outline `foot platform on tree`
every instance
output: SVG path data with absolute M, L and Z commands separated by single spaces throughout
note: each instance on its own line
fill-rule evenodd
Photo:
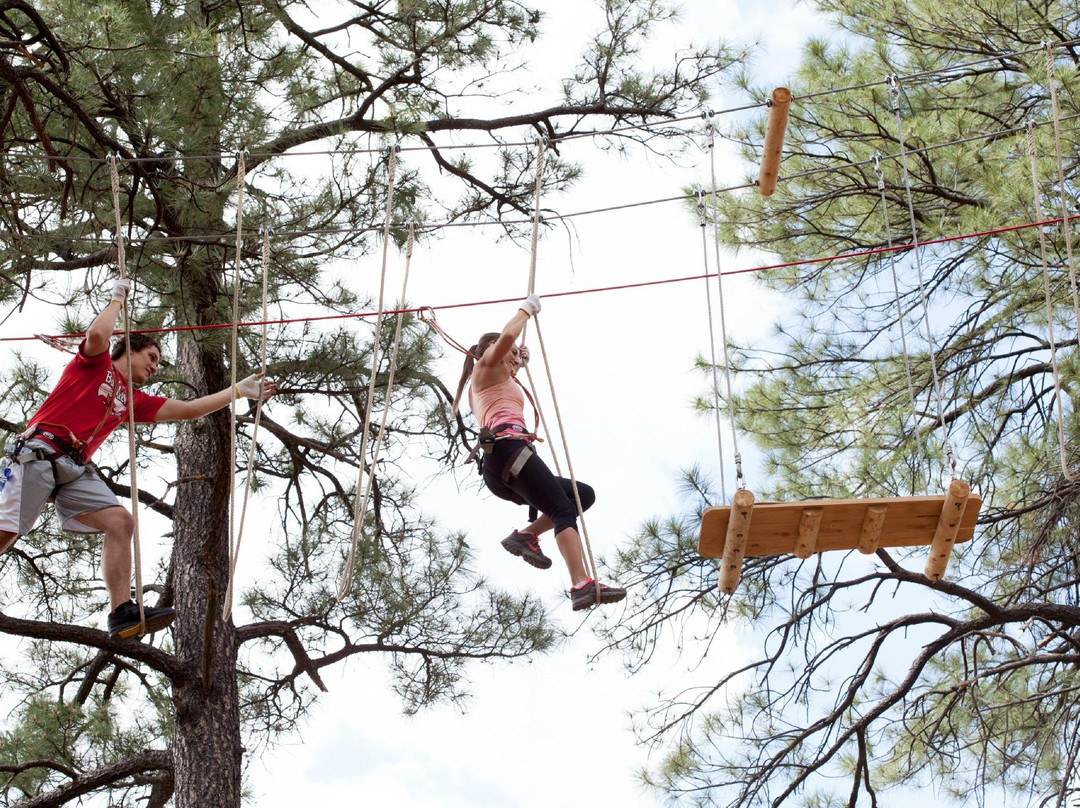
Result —
M 736 492 L 732 506 L 708 508 L 703 515 L 698 550 L 702 557 L 724 559 L 720 573 L 720 590 L 727 594 L 734 592 L 740 578 L 743 557 L 791 553 L 805 559 L 815 552 L 857 549 L 866 554 L 873 553 L 879 548 L 928 545 L 932 547 L 924 573 L 933 581 L 943 577 L 953 543 L 971 540 L 982 499 L 963 481 L 954 479 L 945 495 L 912 497 L 810 500 L 792 503 L 772 502 L 754 503 L 753 495 L 744 489 Z

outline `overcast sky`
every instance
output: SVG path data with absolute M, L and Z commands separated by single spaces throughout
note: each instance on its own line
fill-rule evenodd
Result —
M 583 627 L 558 653 L 524 664 L 473 667 L 471 701 L 464 716 L 450 706 L 405 718 L 375 655 L 335 671 L 302 736 L 253 763 L 251 783 L 258 808 L 292 808 L 299 803 L 392 805 L 407 808 L 495 805 L 531 808 L 587 804 L 661 806 L 662 799 L 641 789 L 635 773 L 649 763 L 648 751 L 634 743 L 629 713 L 654 702 L 656 691 L 687 681 L 686 662 L 658 655 L 645 672 L 629 678 L 616 657 L 588 667 L 586 658 L 599 646 L 586 621 Z M 709 350 L 703 282 L 546 299 L 541 318 L 576 475 L 596 487 L 598 501 L 585 520 L 595 552 L 611 552 L 650 517 L 677 513 L 676 476 L 693 462 L 718 472 L 716 422 L 693 414 L 689 404 L 707 385 L 692 369 L 695 355 Z M 680 204 L 668 204 L 576 219 L 573 238 L 557 227 L 540 244 L 536 290 L 542 295 L 702 273 L 701 228 Z M 475 476 L 463 473 L 458 491 L 449 479 L 425 493 L 424 506 L 448 530 L 467 530 L 481 571 L 499 585 L 544 596 L 553 616 L 571 631 L 583 623 L 566 600 L 567 575 L 549 539 L 546 551 L 557 558 L 550 571 L 535 570 L 502 550 L 498 541 L 524 522 L 524 511 L 478 490 Z M 490 233 L 457 231 L 415 252 L 411 270 L 411 303 L 431 306 L 521 296 L 525 291 L 530 256 L 518 246 L 490 244 Z M 768 83 L 785 84 L 805 37 L 827 29 L 805 4 L 743 0 L 688 0 L 680 29 L 670 41 L 762 40 L 757 66 Z M 681 170 L 654 159 L 605 157 L 582 144 L 585 177 L 557 207 L 569 211 L 675 196 L 690 182 L 709 182 L 709 159 L 705 148 Z M 545 2 L 547 35 L 532 63 L 566 75 L 582 43 L 564 32 L 588 33 L 580 0 Z M 763 336 L 776 302 L 754 289 L 752 279 L 725 280 L 729 325 L 737 340 Z M 506 305 L 445 311 L 439 323 L 466 345 L 483 331 L 499 329 L 514 309 Z M 731 638 L 690 679 L 701 683 L 735 663 L 741 654 Z M 742 182 L 746 168 L 721 151 L 721 182 Z M 456 384 L 461 356 L 448 351 L 440 371 L 445 384 Z M 746 254 L 722 258 L 726 269 L 760 265 L 762 257 Z M 740 439 L 750 479 L 754 465 L 746 437 Z M 730 433 L 725 422 L 723 440 L 730 465 Z M 579 160 L 574 145 L 562 154 Z M 725 469 L 730 493 L 733 469 Z

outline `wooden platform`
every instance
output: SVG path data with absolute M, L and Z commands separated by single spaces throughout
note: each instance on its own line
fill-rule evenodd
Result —
M 936 581 L 942 576 L 952 544 L 972 539 L 982 499 L 960 481 L 953 481 L 947 495 L 933 496 L 839 500 L 829 499 L 779 503 L 773 502 L 755 503 L 749 491 L 737 491 L 733 506 L 708 508 L 703 515 L 698 550 L 701 557 L 725 559 L 720 588 L 727 593 L 733 592 L 741 569 L 742 557 L 791 553 L 805 559 L 814 552 L 857 549 L 864 553 L 873 553 L 879 548 L 906 546 L 933 545 L 927 576 Z M 733 547 L 727 547 L 729 532 L 733 537 Z M 729 527 L 733 509 L 736 515 L 734 523 Z

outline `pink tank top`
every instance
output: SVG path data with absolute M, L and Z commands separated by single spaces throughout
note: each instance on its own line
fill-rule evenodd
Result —
M 480 424 L 490 428 L 502 424 L 515 424 L 525 427 L 524 410 L 524 396 L 520 387 L 513 378 L 508 378 L 506 382 L 491 386 L 477 393 L 471 385 L 469 391 L 470 406 Z

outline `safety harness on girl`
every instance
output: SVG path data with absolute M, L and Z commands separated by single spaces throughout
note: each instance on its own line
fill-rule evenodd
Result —
M 472 449 L 465 462 L 477 461 L 478 473 L 483 474 L 482 460 L 479 455 L 480 450 L 486 455 L 491 454 L 498 440 L 516 440 L 521 442 L 521 447 L 514 451 L 498 474 L 504 483 L 508 483 L 510 479 L 516 478 L 529 459 L 535 452 L 531 444 L 535 441 L 543 441 L 535 432 L 539 427 L 539 414 L 530 391 L 514 376 L 512 376 L 533 408 L 535 421 L 533 432 L 529 432 L 524 426 L 511 423 L 499 424 L 493 427 L 481 426 L 478 435 L 478 445 Z

